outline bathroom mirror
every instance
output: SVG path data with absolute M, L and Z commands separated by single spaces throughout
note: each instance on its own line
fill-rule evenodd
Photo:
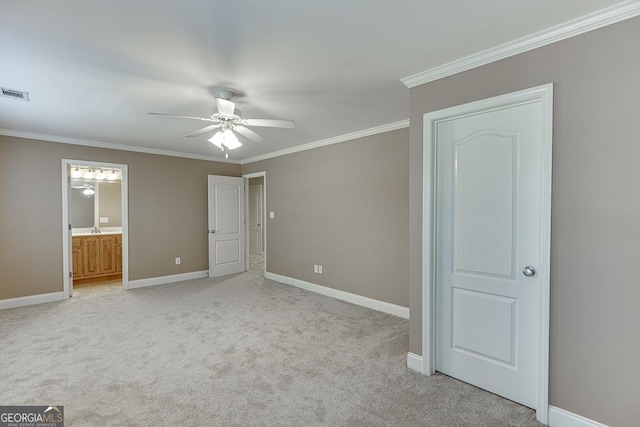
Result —
M 85 166 L 70 165 L 69 170 L 70 174 L 69 191 L 69 220 L 74 231 L 86 233 L 95 228 L 112 230 L 122 227 L 121 211 L 122 207 L 121 196 L 121 170 L 115 169 L 90 168 Z
M 83 194 L 84 188 L 73 188 L 76 186 L 71 186 L 69 193 L 69 206 L 70 220 L 72 228 L 89 228 L 94 227 L 95 207 L 95 196 L 87 196 Z

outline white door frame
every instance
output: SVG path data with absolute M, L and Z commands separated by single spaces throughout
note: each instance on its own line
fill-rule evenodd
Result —
M 105 169 L 116 168 L 122 170 L 121 184 L 122 250 L 122 286 L 124 290 L 128 290 L 129 286 L 128 225 L 128 166 L 124 164 L 120 164 L 79 160 L 62 159 L 62 230 L 63 252 L 63 298 L 68 299 L 71 295 L 71 283 L 72 285 L 70 261 L 72 256 L 71 252 L 70 231 L 68 227 L 70 223 L 69 214 L 69 165 L 74 165 L 94 167 L 101 167 Z
M 245 192 L 245 230 L 246 242 L 245 246 L 246 264 L 246 270 L 249 270 L 249 263 L 250 259 L 249 248 L 249 197 L 248 184 L 250 178 L 254 178 L 263 177 L 262 212 L 262 222 L 263 244 L 264 248 L 263 255 L 263 276 L 267 270 L 267 224 L 266 220 L 267 216 L 266 207 L 266 194 L 267 182 L 266 171 L 251 173 L 242 175 L 245 180 L 245 187 L 248 189 Z
M 542 191 L 540 197 L 542 220 L 538 225 L 541 237 L 540 260 L 539 326 L 540 324 L 538 398 L 537 419 L 546 425 L 548 420 L 548 388 L 549 330 L 551 199 L 552 134 L 553 125 L 553 83 L 424 114 L 423 119 L 423 171 L 422 296 L 422 374 L 429 375 L 435 373 L 435 314 L 436 310 L 435 289 L 435 273 L 436 199 L 436 131 L 438 123 L 493 110 L 497 110 L 525 103 L 540 102 L 542 109 L 542 119 L 540 124 L 542 131 Z

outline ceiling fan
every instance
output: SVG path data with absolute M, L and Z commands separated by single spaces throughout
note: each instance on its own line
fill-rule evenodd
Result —
M 235 103 L 230 100 L 235 95 L 232 91 L 226 90 L 219 90 L 216 96 L 216 100 L 217 112 L 207 118 L 165 113 L 151 112 L 148 114 L 155 115 L 159 115 L 211 122 L 212 124 L 186 135 L 186 137 L 196 137 L 218 129 L 209 140 L 224 152 L 227 159 L 228 157 L 228 151 L 240 147 L 242 144 L 237 137 L 235 133 L 255 142 L 261 142 L 267 139 L 248 127 L 252 127 L 295 128 L 295 122 L 291 120 L 267 119 L 243 119 L 240 110 L 235 109 Z

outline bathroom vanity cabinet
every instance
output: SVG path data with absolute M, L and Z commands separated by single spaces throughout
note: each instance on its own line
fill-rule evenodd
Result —
M 104 235 L 96 234 L 85 236 L 72 236 L 72 243 L 73 267 L 73 279 L 82 279 L 113 275 L 122 273 L 122 234 L 106 234 Z

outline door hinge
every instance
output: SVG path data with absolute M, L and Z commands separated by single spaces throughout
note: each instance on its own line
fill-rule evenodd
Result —
M 69 275 L 70 280 L 72 277 L 72 273 L 70 270 Z
M 70 224 L 68 224 L 68 230 L 71 231 L 72 229 L 72 225 Z

